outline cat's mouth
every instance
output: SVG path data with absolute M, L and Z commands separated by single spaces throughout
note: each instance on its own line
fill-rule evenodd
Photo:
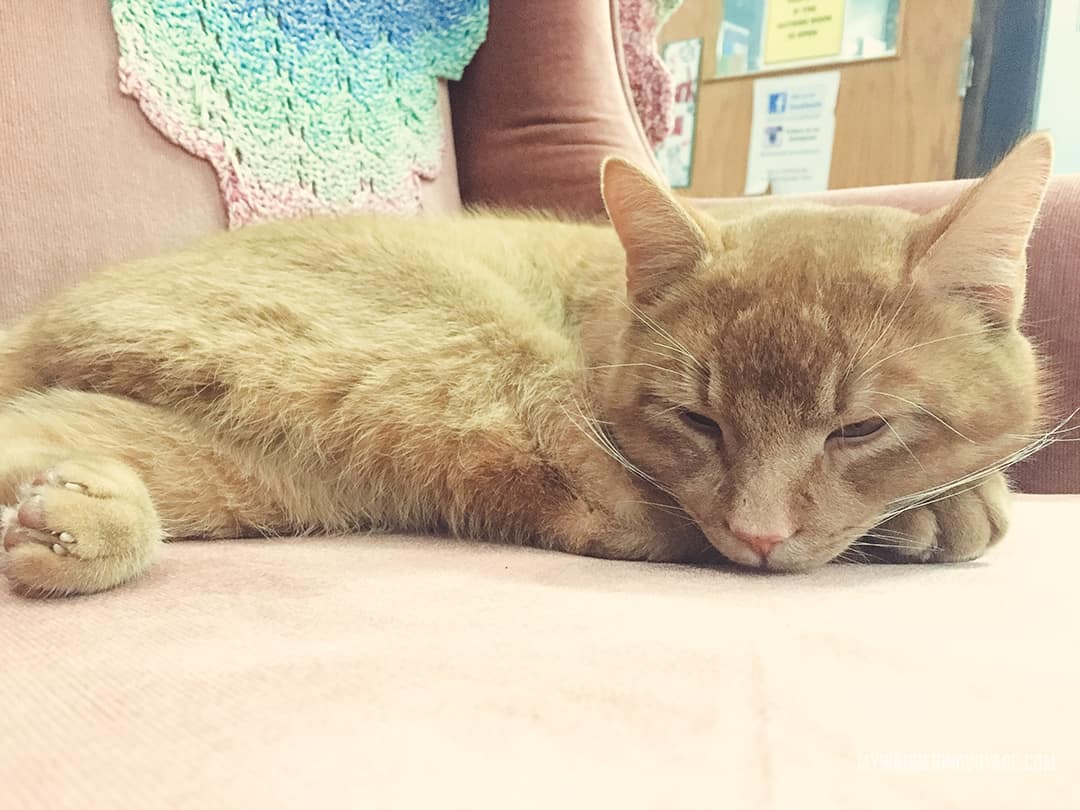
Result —
M 776 545 L 766 553 L 756 550 L 725 530 L 717 534 L 701 529 L 710 543 L 727 560 L 742 567 L 768 573 L 799 573 L 814 570 L 837 560 L 846 560 L 845 556 L 867 530 L 860 525 L 840 530 L 826 539 L 816 539 L 810 535 L 798 532 Z

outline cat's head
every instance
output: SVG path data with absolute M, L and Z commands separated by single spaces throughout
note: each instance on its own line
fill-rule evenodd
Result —
M 833 560 L 899 500 L 1006 462 L 1028 445 L 1040 423 L 1041 376 L 1037 357 L 1017 326 L 1024 298 L 1025 249 L 1050 176 L 1050 138 L 1039 133 L 1022 142 L 993 172 L 947 209 L 921 216 L 890 208 L 765 204 L 744 215 L 703 214 L 682 204 L 628 162 L 610 158 L 602 169 L 604 201 L 627 258 L 627 312 L 614 361 L 597 394 L 622 453 L 680 502 L 718 551 L 737 563 L 779 570 L 801 570 Z

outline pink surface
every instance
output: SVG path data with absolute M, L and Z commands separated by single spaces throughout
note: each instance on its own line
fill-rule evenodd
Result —
M 982 561 L 962 566 L 832 566 L 808 575 L 778 576 L 594 560 L 538 551 L 423 538 L 382 537 L 175 544 L 152 575 L 131 587 L 95 597 L 35 603 L 0 591 L 3 661 L 0 683 L 0 804 L 5 810 L 359 807 L 388 808 L 726 807 L 739 808 L 1064 808 L 1077 806 L 1080 618 L 1074 576 L 1080 565 L 1080 498 L 1024 497 L 1011 536 Z
M 143 115 L 136 102 L 121 93 L 117 77 L 117 43 L 107 0 L 74 3 L 64 0 L 5 3 L 0 12 L 0 120 L 0 329 L 56 290 L 69 285 L 102 264 L 174 250 L 225 226 L 226 218 L 211 166 L 166 140 Z M 439 88 L 440 111 L 448 139 L 438 180 L 420 183 L 421 206 L 428 213 L 461 209 L 446 87 L 443 81 Z
M 461 196 L 465 204 L 553 210 L 590 218 L 603 213 L 598 178 L 600 164 L 607 155 L 618 154 L 658 173 L 649 141 L 636 113 L 617 23 L 618 0 L 538 0 L 526 4 L 516 0 L 491 0 L 488 36 L 460 80 L 450 87 Z

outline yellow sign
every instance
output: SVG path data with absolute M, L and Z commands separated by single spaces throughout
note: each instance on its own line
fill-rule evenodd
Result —
M 764 64 L 772 64 L 836 56 L 840 53 L 844 27 L 845 0 L 769 0 L 766 30 Z

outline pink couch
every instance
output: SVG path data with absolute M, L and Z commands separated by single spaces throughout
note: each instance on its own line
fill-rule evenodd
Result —
M 1016 472 L 1022 490 L 1018 503 L 1012 536 L 983 560 L 964 566 L 833 566 L 807 575 L 764 577 L 729 571 L 606 562 L 531 550 L 420 537 L 380 536 L 176 544 L 150 576 L 129 588 L 90 598 L 30 602 L 0 591 L 0 807 L 7 808 L 197 808 L 776 807 L 1071 807 L 1080 802 L 1076 787 L 1080 614 L 1073 581 L 1080 564 L 1080 497 L 1080 445 L 1062 442 Z M 210 168 L 164 141 L 115 87 L 115 48 L 106 1 L 37 0 L 0 12 L 0 195 L 0 324 L 101 262 L 171 248 L 224 224 Z M 650 160 L 628 97 L 607 0 L 492 1 L 490 40 L 450 95 L 457 160 L 427 194 L 428 208 L 472 202 L 539 205 L 596 214 L 596 165 L 609 151 Z M 1080 178 L 1056 178 L 1033 245 L 1028 324 L 1061 376 L 1064 411 L 1080 405 Z M 876 201 L 925 210 L 957 194 L 957 183 L 830 193 L 830 202 Z

